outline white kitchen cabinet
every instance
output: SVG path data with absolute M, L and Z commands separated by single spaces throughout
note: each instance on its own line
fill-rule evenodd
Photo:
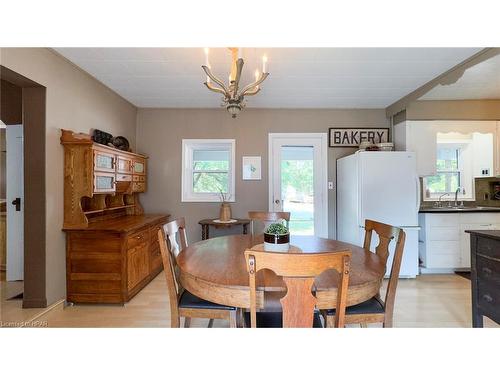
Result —
M 422 272 L 451 272 L 457 269 L 470 269 L 470 235 L 464 231 L 471 229 L 484 230 L 489 230 L 500 229 L 500 213 L 462 212 L 455 213 L 423 213 L 419 214 L 419 224 L 421 228 L 419 240 L 419 256 L 422 262 L 423 267 Z
M 436 175 L 437 139 L 437 133 L 458 133 L 463 134 L 478 133 L 483 135 L 488 134 L 492 135 L 495 146 L 491 152 L 482 154 L 479 150 L 475 150 L 474 154 L 478 156 L 474 162 L 474 175 L 481 175 L 481 170 L 487 168 L 491 169 L 491 175 L 499 173 L 499 164 L 493 161 L 498 160 L 500 145 L 500 137 L 497 136 L 500 129 L 500 123 L 493 121 L 443 121 L 439 120 L 419 121 L 408 120 L 394 125 L 394 142 L 396 151 L 412 151 L 416 153 L 417 159 L 417 174 L 422 177 Z M 478 135 L 478 147 L 482 149 L 480 143 L 482 136 Z M 482 157 L 488 162 L 482 162 Z
M 437 150 L 436 146 L 437 133 L 432 122 L 426 121 L 406 121 L 394 126 L 394 138 L 396 151 L 412 151 L 416 153 L 417 159 L 417 172 L 419 176 L 428 176 L 436 174 L 436 154 Z M 430 147 L 430 145 L 434 145 L 434 147 Z

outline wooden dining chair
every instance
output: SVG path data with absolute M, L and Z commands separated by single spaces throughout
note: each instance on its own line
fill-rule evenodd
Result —
M 345 315 L 346 324 L 360 324 L 363 328 L 368 323 L 382 323 L 384 327 L 388 328 L 393 326 L 393 315 L 396 291 L 402 259 L 406 234 L 401 228 L 370 220 L 365 220 L 365 227 L 364 249 L 370 252 L 373 232 L 379 236 L 379 242 L 374 251 L 387 263 L 389 256 L 389 247 L 392 240 L 395 240 L 395 250 L 388 284 L 384 301 L 378 294 L 369 300 L 356 305 L 347 307 Z M 336 310 L 333 309 L 322 312 L 328 328 L 334 326 L 334 318 L 336 314 Z
M 250 327 L 274 328 L 281 327 L 287 328 L 292 327 L 312 328 L 322 326 L 319 314 L 315 312 L 316 298 L 312 293 L 312 289 L 315 278 L 326 270 L 333 269 L 337 271 L 339 275 L 337 302 L 337 312 L 334 323 L 335 327 L 343 327 L 348 286 L 351 251 L 346 251 L 331 253 L 284 253 L 261 251 L 247 249 L 245 253 L 250 289 L 250 314 L 245 314 L 246 321 L 250 320 Z M 256 273 L 264 269 L 268 269 L 274 272 L 277 276 L 281 276 L 287 288 L 287 294 L 280 300 L 283 312 L 257 312 L 257 300 Z
M 183 289 L 179 282 L 177 277 L 178 273 L 176 263 L 175 249 L 172 245 L 172 240 L 175 236 L 176 230 L 181 228 L 180 224 L 185 222 L 183 219 L 168 223 L 163 228 L 158 231 L 158 235 L 169 297 L 170 304 L 171 328 L 178 328 L 180 325 L 180 316 L 185 318 L 184 328 L 189 328 L 191 318 L 209 318 L 209 329 L 213 324 L 213 319 L 223 319 L 228 320 L 231 328 L 237 327 L 237 309 L 234 307 L 216 304 L 202 299 Z M 182 245 L 179 251 L 183 251 L 187 243 L 184 236 L 180 236 L 185 239 L 180 241 Z
M 270 222 L 277 222 L 283 219 L 286 223 L 287 229 L 289 226 L 290 216 L 290 212 L 276 212 L 254 211 L 248 211 L 248 217 L 251 221 L 251 234 L 253 235 L 255 234 L 254 229 L 254 223 L 255 221 L 267 223 Z

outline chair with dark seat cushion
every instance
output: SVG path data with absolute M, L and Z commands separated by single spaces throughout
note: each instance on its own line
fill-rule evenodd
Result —
M 272 312 L 265 311 L 257 313 L 257 328 L 279 328 L 283 327 L 283 316 L 281 312 Z M 321 320 L 319 312 L 315 311 L 314 315 L 312 328 L 324 328 Z M 250 327 L 251 323 L 250 313 L 246 312 L 244 315 L 245 322 L 245 326 Z
M 230 306 L 220 305 L 200 298 L 192 294 L 188 290 L 184 290 L 179 300 L 178 304 L 179 308 L 189 308 L 193 309 L 200 308 L 207 309 L 234 310 L 235 308 Z
M 386 263 L 389 257 L 389 245 L 392 240 L 396 240 L 394 255 L 385 298 L 383 302 L 379 295 L 375 296 L 368 300 L 357 305 L 347 307 L 345 319 L 346 324 L 359 324 L 364 327 L 368 323 L 383 323 L 383 327 L 392 327 L 393 323 L 393 314 L 395 297 L 404 247 L 405 241 L 405 233 L 402 229 L 385 224 L 369 220 L 365 220 L 365 230 L 364 249 L 370 251 L 373 231 L 379 236 L 379 242 L 375 249 L 377 253 Z M 335 309 L 322 311 L 327 327 L 332 327 L 336 313 Z
M 180 326 L 180 317 L 185 317 L 184 327 L 189 327 L 191 318 L 205 318 L 209 319 L 209 327 L 213 326 L 213 319 L 224 319 L 229 321 L 230 327 L 234 328 L 237 327 L 237 309 L 234 307 L 216 304 L 202 299 L 183 289 L 177 279 L 177 273 L 176 256 L 187 247 L 184 219 L 180 219 L 166 224 L 163 228 L 158 231 L 158 235 L 164 270 L 166 278 L 170 304 L 171 326 L 177 328 Z M 180 230 L 180 247 L 177 243 L 175 236 Z
M 316 303 L 316 298 L 313 294 L 312 289 L 316 277 L 327 270 L 335 270 L 339 275 L 338 280 L 337 309 L 339 313 L 335 315 L 334 326 L 343 328 L 347 293 L 351 252 L 347 251 L 316 253 L 286 253 L 254 250 L 248 249 L 245 254 L 249 275 L 250 297 L 250 310 L 249 318 L 251 328 L 262 327 L 291 327 L 304 328 L 321 327 L 319 316 L 315 311 Z M 285 296 L 280 301 L 282 308 L 282 312 L 271 312 L 267 311 L 257 312 L 257 308 L 261 308 L 265 306 L 257 306 L 257 297 L 256 274 L 262 269 L 267 269 L 282 277 L 287 289 Z M 262 305 L 263 298 L 259 298 L 259 304 Z

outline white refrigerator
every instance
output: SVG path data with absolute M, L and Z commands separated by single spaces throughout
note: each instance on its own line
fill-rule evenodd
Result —
M 385 223 L 402 228 L 406 234 L 406 239 L 400 273 L 400 277 L 412 278 L 418 274 L 419 265 L 418 254 L 418 214 L 420 203 L 420 191 L 419 180 L 416 169 L 416 155 L 412 152 L 358 151 L 354 154 L 337 160 L 337 240 L 362 246 L 364 239 L 364 221 L 368 219 Z M 390 254 L 387 265 L 387 275 L 389 275 L 392 262 L 395 241 L 391 241 Z M 372 235 L 372 252 L 378 243 L 378 236 Z

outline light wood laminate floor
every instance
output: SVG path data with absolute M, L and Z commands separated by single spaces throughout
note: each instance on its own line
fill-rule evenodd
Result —
M 470 281 L 457 275 L 423 275 L 413 279 L 401 279 L 398 288 L 395 306 L 394 323 L 395 327 L 471 327 Z M 37 319 L 47 322 L 47 327 L 169 327 L 169 307 L 165 281 L 163 273 L 161 273 L 133 299 L 124 306 L 106 305 L 79 305 L 55 308 Z M 208 321 L 204 319 L 192 319 L 192 327 L 206 327 Z M 498 325 L 485 317 L 485 327 L 498 327 Z M 224 321 L 215 321 L 214 327 L 227 327 L 228 323 Z M 374 323 L 373 327 L 381 327 Z

